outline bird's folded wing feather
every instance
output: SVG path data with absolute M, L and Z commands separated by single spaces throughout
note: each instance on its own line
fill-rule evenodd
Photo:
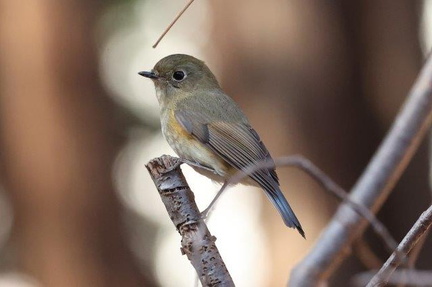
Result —
M 189 111 L 178 111 L 174 114 L 176 119 L 184 129 L 198 140 L 207 146 L 232 166 L 240 170 L 244 169 L 262 161 L 273 161 L 268 151 L 260 139 L 257 133 L 248 125 L 244 123 L 235 123 L 211 120 L 206 114 Z M 249 176 L 268 191 L 272 190 L 278 186 L 278 178 L 273 168 L 259 170 Z

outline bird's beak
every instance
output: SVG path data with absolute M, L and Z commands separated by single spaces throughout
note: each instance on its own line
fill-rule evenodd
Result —
M 140 75 L 144 77 L 146 77 L 152 79 L 157 79 L 159 78 L 157 74 L 155 72 L 151 71 L 142 71 L 138 73 Z

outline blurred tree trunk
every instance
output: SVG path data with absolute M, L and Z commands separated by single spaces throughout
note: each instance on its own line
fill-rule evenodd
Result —
M 100 8 L 97 1 L 52 1 L 32 0 L 16 1 L 0 0 L 0 138 L 2 162 L 6 186 L 14 205 L 15 217 L 14 239 L 16 243 L 20 267 L 40 281 L 45 286 L 143 286 L 146 281 L 139 271 L 125 243 L 125 232 L 120 220 L 120 209 L 111 184 L 111 169 L 113 158 L 120 142 L 113 130 L 113 108 L 105 96 L 99 84 L 97 56 L 94 39 L 94 24 Z
M 274 157 L 292 154 L 303 154 L 319 166 L 345 188 L 350 188 L 364 168 L 393 119 L 414 80 L 421 65 L 421 51 L 419 45 L 419 2 L 402 0 L 392 1 L 285 1 L 277 0 L 265 1 L 212 1 L 214 25 L 210 52 L 220 69 L 221 82 L 226 92 L 234 97 L 244 109 Z M 335 205 L 333 200 L 306 177 L 297 172 L 291 172 L 287 180 L 287 172 L 279 170 L 284 191 L 302 223 L 308 239 L 305 243 L 293 230 L 286 231 L 270 204 L 264 203 L 263 221 L 268 228 L 273 265 L 270 286 L 281 286 L 286 283 L 287 277 L 292 267 L 305 253 L 333 213 Z M 391 199 L 391 209 L 384 208 L 383 216 L 393 232 L 401 238 L 425 204 L 430 201 L 427 184 L 427 160 L 424 147 L 410 167 Z M 351 271 L 340 273 L 335 282 L 341 284 L 359 268 L 358 264 L 344 264 Z M 410 190 L 415 190 L 418 195 L 413 199 Z M 394 209 L 402 211 L 395 215 Z

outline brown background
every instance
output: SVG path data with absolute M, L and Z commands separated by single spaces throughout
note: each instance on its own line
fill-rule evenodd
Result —
M 101 52 L 107 40 L 97 36 L 96 29 L 107 10 L 116 8 L 121 26 L 105 25 L 106 35 L 137 24 L 138 15 L 133 16 L 134 6 L 142 1 L 98 1 L 0 0 L 0 126 L 1 186 L 13 213 L 13 229 L 6 232 L 4 245 L 0 245 L 0 274 L 17 271 L 27 274 L 48 286 L 147 286 L 158 285 L 155 275 L 154 252 L 158 245 L 154 235 L 159 227 L 122 204 L 113 188 L 112 177 L 113 163 L 120 150 L 128 141 L 127 131 L 138 129 L 145 138 L 159 134 L 157 121 L 147 117 L 139 118 L 128 108 L 114 100 L 115 95 L 102 86 L 100 71 Z M 235 1 L 219 0 L 204 4 L 197 0 L 192 6 L 207 5 L 208 37 L 200 49 L 206 61 L 217 66 L 217 75 L 225 91 L 238 101 L 274 156 L 302 154 L 311 160 L 347 189 L 353 185 L 377 147 L 402 103 L 422 64 L 420 20 L 422 13 L 422 2 L 401 0 L 361 1 L 303 1 L 299 0 Z M 269 204 L 263 204 L 262 229 L 270 240 L 268 250 L 272 264 L 267 286 L 280 286 L 286 282 L 291 267 L 305 254 L 336 208 L 337 202 L 299 171 L 280 171 L 283 185 L 309 237 L 306 243 L 290 230 L 282 229 L 277 215 Z M 427 151 L 423 145 L 379 215 L 399 241 L 429 202 Z M 353 255 L 332 280 L 337 287 L 365 268 L 356 257 L 355 249 Z M 159 3 L 148 0 L 145 5 L 159 14 L 156 35 L 174 16 L 154 7 Z M 131 235 L 126 231 L 129 226 L 140 230 L 141 254 L 129 244 Z M 432 244 L 427 244 L 418 263 L 421 268 L 431 268 Z M 382 260 L 388 256 L 377 239 L 367 232 L 375 250 Z M 172 42 L 183 37 L 180 23 L 168 36 Z M 155 38 L 148 37 L 145 42 L 130 48 L 149 47 Z M 137 64 L 146 69 L 154 64 L 154 60 Z M 187 12 L 184 16 L 193 28 L 194 19 Z M 0 218 L 0 232 L 10 218 Z M 150 184 L 142 190 L 154 190 Z M 165 51 L 161 43 L 160 54 Z

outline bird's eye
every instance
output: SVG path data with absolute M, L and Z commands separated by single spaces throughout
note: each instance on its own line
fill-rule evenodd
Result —
M 181 71 L 175 71 L 172 76 L 173 79 L 177 81 L 181 81 L 185 79 L 186 77 L 186 76 L 185 72 Z

